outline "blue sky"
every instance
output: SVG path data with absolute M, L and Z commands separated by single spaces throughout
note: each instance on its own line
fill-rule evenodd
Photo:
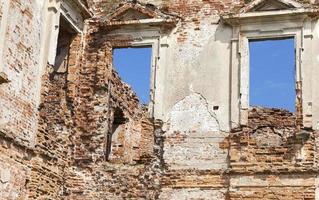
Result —
M 283 108 L 293 112 L 295 111 L 295 63 L 294 40 L 293 38 L 289 39 L 258 41 L 251 41 L 249 45 L 250 51 L 250 106 L 261 106 L 275 108 Z
M 113 64 L 116 70 L 119 74 L 123 81 L 129 84 L 133 89 L 136 93 L 140 100 L 144 104 L 148 104 L 149 102 L 150 89 L 151 57 L 152 51 L 151 47 L 147 48 L 122 48 L 113 50 Z

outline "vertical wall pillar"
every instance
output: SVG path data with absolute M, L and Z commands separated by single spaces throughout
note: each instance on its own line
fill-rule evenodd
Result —
M 233 27 L 233 38 L 231 42 L 231 70 L 230 68 L 231 75 L 230 79 L 231 83 L 230 90 L 231 100 L 230 117 L 231 121 L 230 122 L 230 126 L 231 128 L 235 128 L 239 126 L 240 122 L 240 93 L 239 95 L 240 87 L 239 89 L 240 83 L 240 77 L 239 58 L 240 54 L 239 53 L 239 42 L 238 38 L 239 34 L 239 27 Z

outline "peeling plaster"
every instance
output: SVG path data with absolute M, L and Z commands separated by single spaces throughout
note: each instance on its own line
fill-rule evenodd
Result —
M 197 93 L 193 93 L 175 104 L 172 108 L 169 115 L 169 119 L 167 123 L 168 132 L 173 133 L 177 131 L 179 132 L 186 133 L 195 131 L 198 132 L 212 132 L 219 131 L 219 124 L 217 119 L 215 115 L 209 111 L 208 104 L 206 100 L 202 95 Z

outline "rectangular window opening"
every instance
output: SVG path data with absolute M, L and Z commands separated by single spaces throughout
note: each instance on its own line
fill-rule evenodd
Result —
M 117 48 L 113 49 L 113 65 L 115 69 L 118 73 L 122 80 L 126 83 L 130 85 L 137 95 L 141 103 L 145 105 L 149 104 L 150 100 L 150 94 L 151 72 L 152 48 L 153 47 L 147 46 L 141 47 Z
M 119 130 L 117 129 L 124 128 L 120 126 L 126 125 L 125 124 L 127 121 L 123 112 L 120 108 L 115 108 L 113 112 L 113 122 L 107 135 L 105 154 L 105 159 L 108 160 L 109 160 L 110 156 L 112 152 L 112 138 Z
M 269 108 L 274 108 L 285 109 L 291 112 L 295 112 L 296 106 L 296 100 L 295 79 L 296 75 L 295 64 L 295 43 L 294 38 L 283 38 L 279 39 L 255 40 L 249 40 L 250 60 L 250 79 L 249 90 L 250 106 L 257 106 Z
M 77 33 L 72 27 L 70 23 L 62 16 L 60 18 L 60 22 L 58 40 L 55 59 L 54 70 L 56 72 L 66 72 L 69 62 L 69 55 L 70 47 L 74 38 L 76 37 Z

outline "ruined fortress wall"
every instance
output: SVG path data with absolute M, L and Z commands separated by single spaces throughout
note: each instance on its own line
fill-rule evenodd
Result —
M 137 97 L 130 87 L 130 86 L 122 82 L 117 74 L 112 67 L 112 46 L 128 42 L 124 39 L 110 41 L 106 34 L 104 34 L 106 30 L 101 30 L 93 23 L 91 27 L 97 27 L 90 29 L 86 37 L 88 42 L 83 54 L 82 61 L 76 77 L 75 83 L 77 86 L 74 97 L 74 124 L 72 138 L 72 148 L 71 163 L 67 171 L 66 182 L 65 186 L 67 189 L 65 196 L 66 199 L 118 199 L 124 198 L 155 199 L 158 195 L 159 181 L 155 182 L 159 178 L 158 174 L 154 169 L 158 159 L 154 154 L 153 150 L 154 146 L 154 133 L 156 126 L 146 113 L 146 110 L 140 105 Z M 116 133 L 112 138 L 112 152 L 106 152 L 107 134 L 111 132 L 112 126 L 115 119 L 117 110 L 120 110 L 123 114 L 124 121 L 120 125 Z M 108 162 L 104 161 L 108 158 Z
M 164 120 L 160 138 L 162 154 L 156 155 L 161 162 L 160 175 L 160 189 L 157 198 L 162 199 L 188 199 L 192 198 L 213 199 L 315 199 L 316 189 L 316 132 L 310 129 L 299 129 L 296 116 L 287 111 L 257 108 L 249 111 L 248 124 L 230 131 L 228 111 L 229 107 L 230 79 L 229 62 L 232 34 L 232 30 L 220 20 L 219 15 L 237 4 L 233 2 L 195 3 L 168 2 L 164 4 L 156 4 L 161 6 L 169 13 L 174 13 L 183 18 L 169 35 L 164 36 L 161 42 L 164 47 L 161 53 L 160 68 L 158 72 L 158 81 L 155 105 L 155 116 Z M 123 198 L 127 194 L 132 198 L 142 198 L 130 192 L 136 187 L 130 187 L 128 193 L 115 192 L 117 198 Z M 122 185 L 124 180 L 119 177 L 127 177 L 126 173 L 119 175 L 119 168 L 113 172 L 117 179 L 112 183 Z M 314 61 L 306 60 L 312 65 Z
M 120 26 L 111 27 L 102 22 L 107 13 L 118 6 L 115 2 L 93 1 L 88 2 L 96 17 L 87 21 L 84 35 L 78 34 L 71 43 L 67 69 L 61 72 L 53 70 L 51 65 L 47 65 L 44 73 L 40 74 L 41 7 L 40 2 L 12 0 L 10 4 L 11 18 L 3 51 L 5 65 L 0 69 L 7 74 L 9 82 L 0 84 L 1 119 L 0 158 L 0 199 L 9 199 L 172 199 L 317 199 L 318 149 L 318 133 L 312 128 L 300 126 L 297 115 L 280 109 L 251 108 L 248 113 L 247 124 L 230 129 L 230 100 L 231 84 L 230 67 L 232 28 L 220 19 L 220 15 L 242 5 L 240 1 L 157 1 L 152 2 L 164 12 L 179 19 L 173 28 L 165 24 L 160 30 L 159 66 L 156 85 L 154 118 L 150 117 L 146 108 L 140 104 L 136 95 L 129 85 L 123 82 L 112 66 L 112 48 L 130 46 L 137 35 L 133 33 L 125 34 L 128 29 Z M 305 51 L 315 56 L 318 48 L 311 45 L 312 40 L 306 40 Z M 304 71 L 307 75 L 316 63 L 314 57 L 303 61 L 310 67 Z M 313 20 L 312 32 L 313 42 L 317 41 L 317 22 Z M 153 33 L 154 29 L 147 32 L 138 32 L 145 35 Z M 4 0 L 0 9 L 4 14 Z M 313 75 L 307 86 L 315 80 Z M 317 91 L 314 83 L 311 91 Z M 315 100 L 317 94 L 310 92 Z M 110 142 L 109 133 L 113 134 Z

